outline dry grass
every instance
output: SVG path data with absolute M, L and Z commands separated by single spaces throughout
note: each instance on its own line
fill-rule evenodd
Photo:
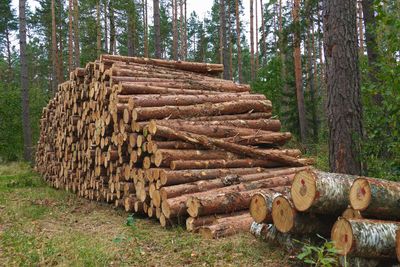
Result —
M 210 241 L 201 239 L 198 235 L 189 233 L 179 226 L 169 229 L 162 229 L 157 222 L 135 216 L 133 226 L 127 226 L 126 221 L 129 214 L 121 210 L 117 210 L 105 204 L 96 203 L 81 199 L 72 194 L 50 188 L 26 165 L 19 163 L 6 165 L 0 165 L 0 266 L 69 266 L 181 266 L 185 265 L 198 266 L 281 266 L 287 265 L 287 257 L 277 249 L 271 248 L 266 244 L 255 239 L 249 234 L 243 234 L 228 238 Z

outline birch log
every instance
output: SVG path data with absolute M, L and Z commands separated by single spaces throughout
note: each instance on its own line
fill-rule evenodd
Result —
M 400 226 L 400 222 L 396 222 L 364 219 L 351 219 L 339 218 L 333 226 L 331 234 L 331 238 L 340 255 L 349 255 L 357 257 L 376 258 L 396 258 L 396 232 Z

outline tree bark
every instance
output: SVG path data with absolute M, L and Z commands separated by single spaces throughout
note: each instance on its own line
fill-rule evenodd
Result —
M 362 0 L 361 6 L 362 4 L 363 19 L 365 27 L 365 37 L 366 47 L 368 58 L 369 71 L 368 71 L 370 79 L 373 83 L 377 81 L 376 74 L 380 72 L 376 64 L 378 63 L 378 48 L 376 40 L 376 21 L 374 13 L 374 0 Z M 373 98 L 378 105 L 381 101 L 381 96 L 377 95 Z
M 177 0 L 172 0 L 172 27 L 173 27 L 172 31 L 173 43 L 172 52 L 172 56 L 173 60 L 178 60 L 178 39 L 177 20 Z
M 155 34 L 154 32 L 155 40 L 154 38 L 155 54 L 155 58 L 161 58 L 161 37 L 160 20 L 159 1 L 160 0 L 153 0 L 153 4 L 154 22 L 154 28 Z
M 147 13 L 148 15 L 147 8 L 147 0 L 142 0 L 143 15 L 143 19 L 144 37 L 144 57 L 149 57 L 148 48 L 148 20 Z
M 73 0 L 69 0 L 69 6 L 68 4 L 69 10 L 68 14 L 69 18 L 68 25 L 69 23 L 68 42 L 68 67 L 69 73 L 73 71 L 74 67 L 74 63 L 73 58 L 74 54 L 73 45 Z
M 241 49 L 241 44 L 240 23 L 239 4 L 239 0 L 235 0 L 235 6 L 236 24 L 237 43 L 237 57 L 238 63 L 237 61 L 238 69 L 238 77 L 239 83 L 242 83 L 243 82 L 242 73 L 242 68 Z
M 104 34 L 105 40 L 104 38 L 105 52 L 108 53 L 109 53 L 109 49 L 108 32 L 108 16 L 109 18 L 108 9 L 108 0 L 104 0 L 103 2 L 104 8 Z
M 186 227 L 187 231 L 192 232 L 198 232 L 199 228 L 205 226 L 213 225 L 218 224 L 224 221 L 225 218 L 230 217 L 240 218 L 245 215 L 247 217 L 249 212 L 245 211 L 241 211 L 243 212 L 239 212 L 231 214 L 214 215 L 199 217 L 196 218 L 192 217 L 187 218 L 186 223 Z
M 357 2 L 357 7 L 358 19 L 358 23 L 359 41 L 360 56 L 363 56 L 365 48 L 364 47 L 364 34 L 363 15 L 362 6 L 362 2 L 358 1 Z
M 297 173 L 291 188 L 291 195 L 294 206 L 298 211 L 303 212 L 307 211 L 311 213 L 328 214 L 340 215 L 348 206 L 348 198 L 350 189 L 352 182 L 358 177 L 350 175 L 331 173 L 313 170 L 308 170 Z
M 75 55 L 75 67 L 80 67 L 80 45 L 79 26 L 79 11 L 78 0 L 73 0 L 74 16 L 74 37 Z
M 300 23 L 299 17 L 300 7 L 300 0 L 294 0 L 293 10 L 292 11 L 294 26 L 294 38 L 293 42 L 294 48 L 294 61 L 295 75 L 296 91 L 298 111 L 299 124 L 300 128 L 300 133 L 301 141 L 305 144 L 307 137 L 307 123 L 305 111 L 305 107 L 303 89 L 302 69 L 301 56 L 301 46 Z
M 110 29 L 110 49 L 109 53 L 114 55 L 115 53 L 116 55 L 116 30 L 115 23 L 114 8 L 112 0 L 110 0 L 108 4 L 109 21 Z
M 340 255 L 349 255 L 357 257 L 376 258 L 396 258 L 396 243 L 395 239 L 396 235 L 396 231 L 400 228 L 400 223 L 396 222 L 361 219 L 350 219 L 340 218 L 334 225 L 332 229 L 332 234 L 331 238 Z
M 358 178 L 353 183 L 350 190 L 349 197 L 352 208 L 361 211 L 362 215 L 367 217 L 370 216 L 376 218 L 383 219 L 396 220 L 400 219 L 400 209 L 399 205 L 400 193 L 400 185 L 398 182 L 381 180 L 372 178 Z
M 53 95 L 54 95 L 57 89 L 57 87 L 60 82 L 60 76 L 58 62 L 58 53 L 57 44 L 56 25 L 55 4 L 55 0 L 51 0 L 51 8 L 52 28 L 52 55 L 53 75 L 53 87 L 52 85 L 53 91 Z
M 255 66 L 254 57 L 254 28 L 253 24 L 254 24 L 253 4 L 253 0 L 250 0 L 250 56 L 251 74 L 251 80 L 254 80 L 255 78 Z
M 261 38 L 262 48 L 261 55 L 262 53 L 263 64 L 265 64 L 266 58 L 267 49 L 266 36 L 265 22 L 264 15 L 264 7 L 263 0 L 260 0 L 261 21 L 261 28 L 262 34 Z
M 226 11 L 225 0 L 220 0 L 220 22 L 221 40 L 221 44 L 220 46 L 222 50 L 221 52 L 222 58 L 222 63 L 224 68 L 223 73 L 223 77 L 225 80 L 229 80 L 229 55 L 227 43 L 226 24 Z
M 361 174 L 361 164 L 359 159 L 360 149 L 360 141 L 363 137 L 362 116 L 362 111 L 360 89 L 360 81 L 358 61 L 356 18 L 356 2 L 348 0 L 325 0 L 323 3 L 324 39 L 328 94 L 328 116 L 329 138 L 329 158 L 330 168 L 332 172 L 355 174 Z
M 259 32 L 258 23 L 258 2 L 257 0 L 253 0 L 255 1 L 255 26 L 256 24 L 255 31 L 255 48 L 256 46 L 255 53 L 255 72 L 257 73 L 259 66 L 259 40 L 258 35 L 259 37 L 258 30 Z
M 28 72 L 28 68 L 26 50 L 26 0 L 19 0 L 19 33 L 20 53 L 21 75 L 22 106 L 22 120 L 24 143 L 24 160 L 28 161 L 32 161 L 32 138 L 30 121 L 29 106 L 29 95 Z M 52 7 L 54 8 L 54 0 L 51 2 L 53 3 Z
M 252 220 L 251 216 L 247 213 L 242 215 L 223 218 L 219 219 L 217 223 L 212 225 L 200 227 L 199 232 L 203 238 L 211 239 L 215 239 L 230 236 L 236 234 L 240 232 L 247 232 L 250 227 Z
M 96 5 L 96 22 L 97 40 L 96 46 L 97 50 L 97 55 L 100 56 L 102 48 L 101 39 L 101 29 L 100 12 L 100 0 L 97 0 Z M 69 1 L 72 2 L 71 0 Z

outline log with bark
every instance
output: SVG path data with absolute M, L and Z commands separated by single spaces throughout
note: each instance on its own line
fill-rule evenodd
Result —
M 388 181 L 371 178 L 358 178 L 352 184 L 349 195 L 350 203 L 353 209 L 360 211 L 363 216 L 383 219 L 396 220 L 400 220 L 400 208 L 399 204 L 400 198 L 400 183 L 393 181 Z
M 400 226 L 400 222 L 396 222 L 364 219 L 351 219 L 339 218 L 332 228 L 331 239 L 332 239 L 337 250 L 340 255 L 351 255 L 356 257 L 375 258 L 396 258 L 396 232 Z

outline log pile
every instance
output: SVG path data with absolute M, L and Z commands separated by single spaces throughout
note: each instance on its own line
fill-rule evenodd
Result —
M 253 219 L 250 231 L 253 235 L 266 241 L 283 247 L 292 253 L 299 253 L 301 249 L 298 240 L 319 246 L 322 240 L 317 238 L 317 234 L 331 240 L 339 255 L 341 264 L 347 261 L 347 265 L 362 263 L 363 266 L 390 266 L 400 258 L 400 211 L 399 207 L 400 195 L 400 183 L 396 182 L 358 176 L 323 172 L 312 169 L 299 171 L 295 174 L 290 187 L 290 192 L 281 193 L 264 191 L 253 195 L 250 202 L 250 213 Z
M 131 212 L 140 213 L 159 220 L 162 227 L 185 222 L 189 231 L 200 231 L 205 237 L 219 237 L 228 235 L 248 228 L 252 220 L 248 212 L 250 201 L 254 195 L 275 193 L 286 194 L 296 172 L 307 169 L 313 160 L 301 157 L 300 150 L 280 148 L 292 137 L 290 133 L 280 131 L 280 121 L 271 117 L 272 103 L 263 95 L 250 93 L 250 87 L 221 79 L 216 76 L 222 72 L 222 65 L 106 55 L 102 55 L 99 59 L 71 72 L 69 80 L 59 85 L 57 93 L 44 109 L 40 123 L 41 132 L 37 147 L 36 168 L 51 186 L 76 193 L 80 196 L 97 201 L 104 201 Z

